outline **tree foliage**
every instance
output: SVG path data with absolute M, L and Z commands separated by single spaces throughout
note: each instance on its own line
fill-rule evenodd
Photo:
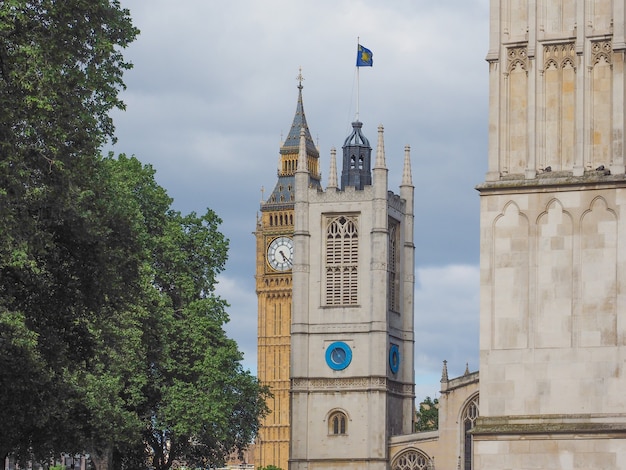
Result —
M 145 261 L 142 271 L 144 291 L 138 303 L 142 327 L 140 339 L 133 346 L 139 353 L 133 366 L 135 386 L 126 386 L 137 393 L 127 397 L 126 406 L 142 417 L 141 440 L 126 439 L 126 448 L 117 447 L 121 461 L 131 458 L 141 461 L 143 450 L 149 450 L 147 457 L 155 469 L 168 469 L 175 461 L 204 466 L 220 465 L 231 452 L 245 449 L 258 430 L 259 420 L 267 411 L 264 402 L 267 392 L 240 364 L 242 357 L 234 341 L 226 337 L 223 326 L 228 320 L 227 303 L 214 294 L 217 275 L 223 270 L 227 258 L 228 242 L 219 231 L 221 220 L 209 209 L 202 217 L 194 213 L 185 215 L 170 209 L 171 200 L 154 181 L 152 168 L 141 166 L 137 159 L 121 156 L 117 159 L 109 158 L 105 162 L 115 175 L 121 192 L 137 202 L 143 233 Z
M 74 156 L 95 155 L 96 151 L 107 138 L 113 137 L 113 123 L 107 112 L 114 108 L 124 108 L 117 92 L 124 87 L 122 74 L 131 65 L 124 61 L 121 50 L 134 40 L 138 32 L 132 25 L 128 10 L 122 9 L 118 0 L 4 0 L 0 8 L 0 97 L 3 105 L 0 132 L 4 155 L 20 154 L 46 160 L 48 164 Z
M 228 242 L 218 230 L 221 220 L 209 209 L 202 217 L 194 213 L 186 215 L 170 210 L 165 213 L 165 221 L 157 226 L 163 231 L 150 239 L 152 258 L 149 267 L 149 284 L 153 290 L 152 301 L 145 306 L 152 312 L 143 342 L 147 352 L 144 367 L 147 383 L 143 390 L 145 413 L 150 419 L 145 422 L 144 440 L 148 446 L 154 469 L 168 469 L 176 460 L 204 466 L 222 464 L 226 455 L 246 448 L 258 430 L 259 420 L 266 412 L 264 399 L 268 393 L 241 365 L 242 356 L 233 340 L 226 337 L 223 326 L 228 319 L 226 302 L 215 294 L 216 275 L 223 270 L 227 258 Z
M 438 399 L 432 399 L 428 395 L 420 404 L 419 408 L 416 412 L 415 430 L 418 432 L 423 431 L 438 430 L 439 410 L 439 404 Z
M 77 425 L 87 413 L 81 391 L 83 371 L 88 369 L 99 342 L 92 324 L 116 306 L 130 301 L 134 290 L 126 287 L 136 275 L 138 265 L 132 254 L 137 248 L 133 238 L 120 239 L 116 229 L 125 223 L 99 195 L 111 195 L 98 168 L 97 148 L 114 133 L 108 110 L 123 106 L 117 96 L 127 64 L 120 52 L 137 34 L 126 11 L 116 2 L 104 1 L 6 0 L 0 4 L 0 356 L 2 360 L 0 404 L 5 411 L 0 436 L 0 457 L 10 450 L 19 455 L 33 451 L 45 453 L 58 448 L 74 449 L 86 426 Z
M 151 449 L 157 468 L 169 468 L 175 459 L 197 462 L 219 463 L 228 452 L 246 447 L 258 428 L 259 417 L 264 414 L 266 390 L 240 366 L 241 355 L 235 343 L 224 335 L 227 303 L 214 294 L 216 277 L 224 268 L 229 243 L 218 230 L 221 220 L 210 209 L 203 215 L 184 215 L 171 209 L 172 201 L 154 179 L 154 170 L 133 158 L 98 155 L 103 142 L 113 138 L 113 125 L 108 114 L 112 108 L 124 108 L 117 94 L 123 88 L 122 75 L 130 66 L 120 53 L 139 33 L 117 0 L 6 0 L 0 4 L 0 405 L 3 410 L 3 424 L 0 428 L 0 459 L 11 452 L 19 459 L 44 458 L 58 452 L 90 452 L 97 468 L 134 468 L 146 463 L 145 448 Z

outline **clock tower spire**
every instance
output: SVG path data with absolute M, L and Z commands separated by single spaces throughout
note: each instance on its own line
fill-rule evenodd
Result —
M 306 165 L 307 187 L 320 188 L 319 152 L 311 136 L 304 111 L 302 93 L 304 79 L 300 70 L 298 77 L 298 96 L 296 110 L 289 133 L 281 145 L 276 185 L 267 198 L 260 205 L 261 214 L 256 227 L 256 288 L 258 299 L 258 361 L 257 374 L 261 383 L 270 387 L 273 397 L 267 402 L 271 412 L 264 420 L 256 442 L 256 465 L 262 467 L 273 465 L 287 470 L 289 454 L 290 418 L 289 392 L 290 382 L 290 337 L 292 284 L 295 184 L 299 153 L 303 152 L 302 158 Z

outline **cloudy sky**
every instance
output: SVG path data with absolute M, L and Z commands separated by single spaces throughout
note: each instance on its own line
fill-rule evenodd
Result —
M 267 196 L 275 184 L 280 143 L 289 131 L 296 107 L 299 68 L 304 76 L 303 102 L 310 130 L 319 147 L 325 187 L 331 146 L 340 149 L 356 113 L 356 40 L 373 52 L 374 67 L 359 69 L 359 115 L 365 134 L 375 146 L 378 124 L 385 126 L 385 146 L 391 190 L 398 192 L 405 144 L 410 145 L 415 193 L 416 276 L 415 309 L 417 398 L 437 395 L 443 359 L 447 359 L 450 376 L 462 375 L 467 362 L 471 371 L 478 370 L 479 198 L 474 186 L 483 181 L 486 169 L 488 84 L 487 80 L 488 0 L 227 0 L 120 0 L 123 7 L 129 9 L 141 36 L 124 53 L 135 67 L 124 76 L 128 88 L 122 95 L 128 110 L 114 113 L 118 142 L 111 150 L 133 156 L 155 167 L 157 180 L 174 199 L 175 208 L 183 212 L 215 210 L 223 221 L 222 230 L 230 240 L 229 263 L 220 280 L 219 293 L 230 302 L 228 331 L 245 354 L 244 367 L 256 373 L 257 306 L 254 287 L 255 245 L 253 234 L 263 187 Z

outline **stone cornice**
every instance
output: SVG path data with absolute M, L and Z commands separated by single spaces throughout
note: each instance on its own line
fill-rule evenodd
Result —
M 498 181 L 493 181 L 485 182 L 476 186 L 476 188 L 481 194 L 486 193 L 509 193 L 535 191 L 540 192 L 547 190 L 554 191 L 593 190 L 608 188 L 613 188 L 617 186 L 626 187 L 626 175 L 622 174 L 614 175 L 606 175 L 598 171 L 587 172 L 581 177 L 572 176 L 571 172 L 555 173 L 545 173 L 533 179 L 524 179 L 523 177 L 502 179 Z
M 292 384 L 292 392 L 308 392 L 337 390 L 346 391 L 360 391 L 365 392 L 374 391 L 389 392 L 399 395 L 414 396 L 414 384 L 405 384 L 387 379 L 386 377 L 353 377 L 351 378 L 293 378 L 291 382 Z
M 501 417 L 479 417 L 472 431 L 474 437 L 499 435 L 500 436 L 527 435 L 535 435 L 537 439 L 549 439 L 555 434 L 570 435 L 580 437 L 581 434 L 587 435 L 608 434 L 621 434 L 623 439 L 626 435 L 626 415 L 605 415 L 601 414 L 589 415 L 582 414 L 580 415 L 532 415 Z

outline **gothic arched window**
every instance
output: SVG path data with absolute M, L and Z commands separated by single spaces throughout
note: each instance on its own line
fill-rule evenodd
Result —
M 326 305 L 357 305 L 358 258 L 358 237 L 357 218 L 352 216 L 340 216 L 327 219 L 325 261 Z
M 329 419 L 329 434 L 334 435 L 343 435 L 347 434 L 347 419 L 346 414 L 340 411 L 332 413 Z
M 469 431 L 473 428 L 479 415 L 479 397 L 477 394 L 468 402 L 461 415 L 463 447 L 463 470 L 471 470 L 473 463 L 473 446 L 472 437 Z
M 392 464 L 392 470 L 430 470 L 434 469 L 434 465 L 433 460 L 428 457 L 427 455 L 416 449 L 410 449 L 402 453 L 396 458 Z
M 400 228 L 400 224 L 394 219 L 390 218 L 388 223 L 389 231 L 388 274 L 389 278 L 388 293 L 388 305 L 389 309 L 396 312 L 400 312 Z

